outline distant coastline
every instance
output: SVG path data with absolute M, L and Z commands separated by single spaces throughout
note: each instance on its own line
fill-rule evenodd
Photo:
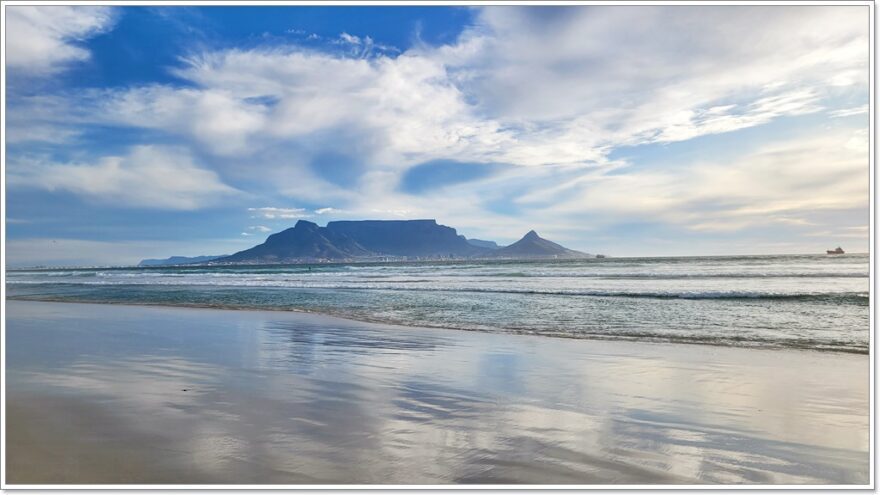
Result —
M 41 265 L 10 267 L 5 268 L 7 272 L 67 270 L 81 270 L 104 269 L 108 270 L 129 269 L 158 270 L 171 267 L 252 266 L 318 265 L 322 266 L 345 265 L 366 265 L 386 263 L 391 264 L 446 263 L 465 263 L 473 261 L 488 262 L 521 262 L 525 263 L 534 262 L 557 262 L 561 263 L 591 260 L 597 262 L 604 260 L 610 261 L 639 260 L 681 260 L 702 258 L 725 260 L 743 258 L 743 259 L 773 256 L 804 257 L 827 256 L 821 253 L 806 252 L 808 253 L 774 253 L 770 254 L 762 253 L 737 254 L 693 255 L 666 255 L 660 256 L 638 255 L 624 255 L 618 256 L 604 255 L 581 259 L 548 259 L 456 258 L 394 259 L 380 260 L 361 258 L 346 260 L 308 261 L 273 263 L 229 264 L 224 265 L 213 263 L 192 263 L 173 265 L 139 266 L 137 263 L 112 265 Z M 836 258 L 844 258 L 870 255 L 870 252 L 849 252 Z

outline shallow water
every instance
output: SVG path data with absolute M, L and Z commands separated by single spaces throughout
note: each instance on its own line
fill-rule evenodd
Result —
M 308 314 L 7 301 L 8 482 L 12 483 L 97 482 L 129 483 L 524 483 L 651 484 L 656 483 L 863 484 L 868 482 L 868 356 L 808 351 L 742 349 L 713 346 L 574 340 L 378 325 Z
M 579 338 L 702 343 L 763 348 L 798 348 L 867 353 L 869 345 L 869 257 L 859 254 L 839 256 L 767 256 L 597 259 L 542 262 L 480 261 L 367 264 L 311 265 L 28 270 L 7 272 L 7 291 L 11 298 L 314 311 L 369 321 L 496 332 L 547 335 Z
M 307 265 L 24 270 L 7 272 L 7 291 L 10 298 L 313 311 L 369 321 L 496 332 L 547 335 L 580 338 L 702 343 L 763 348 L 785 347 L 868 353 L 869 285 L 867 255 L 824 256 L 742 256 L 736 257 L 596 259 L 541 262 L 479 261 L 330 265 Z

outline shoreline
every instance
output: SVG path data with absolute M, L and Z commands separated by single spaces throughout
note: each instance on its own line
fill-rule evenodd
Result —
M 413 328 L 420 328 L 466 332 L 562 339 L 575 341 L 626 342 L 652 344 L 666 344 L 777 351 L 799 351 L 823 353 L 862 355 L 870 356 L 871 348 L 857 349 L 826 348 L 790 345 L 773 345 L 766 342 L 762 343 L 767 345 L 738 345 L 725 342 L 703 340 L 696 338 L 682 338 L 678 339 L 666 338 L 634 337 L 594 334 L 583 334 L 579 336 L 571 334 L 538 333 L 533 332 L 467 328 L 438 325 L 416 325 L 398 321 L 375 319 L 331 312 L 313 311 L 297 308 L 283 308 L 261 307 L 204 305 L 187 303 L 173 304 L 104 301 L 96 301 L 43 298 L 27 296 L 6 296 L 5 301 L 14 301 L 122 306 L 141 307 L 206 309 L 225 311 L 243 311 L 321 315 L 348 321 Z
M 869 256 L 871 252 L 848 252 L 841 255 L 831 255 L 812 252 L 808 253 L 748 254 L 693 255 L 651 256 L 607 256 L 600 258 L 595 257 L 562 259 L 471 258 L 423 260 L 377 261 L 335 261 L 323 263 L 306 262 L 300 263 L 238 264 L 192 264 L 149 266 L 129 265 L 107 266 L 41 266 L 9 268 L 5 271 L 14 272 L 68 270 L 80 270 L 109 269 L 114 270 L 143 269 L 147 270 L 175 268 L 248 267 L 297 266 L 328 266 L 343 265 L 408 264 L 429 263 L 456 264 L 464 262 L 477 261 L 483 262 L 492 261 L 504 263 L 525 263 L 568 262 L 590 260 L 651 260 L 711 258 L 729 259 L 784 256 L 803 257 L 819 256 L 830 257 Z
M 614 341 L 541 339 L 526 336 L 365 323 L 322 314 L 269 311 L 219 311 L 207 308 L 23 301 L 7 301 L 7 474 L 13 484 L 85 483 L 356 484 L 799 484 L 868 484 L 869 464 L 869 358 L 863 355 L 769 350 Z

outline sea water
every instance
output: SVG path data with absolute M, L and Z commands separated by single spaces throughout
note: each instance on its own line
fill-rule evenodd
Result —
M 794 348 L 863 353 L 869 350 L 869 258 L 867 254 L 815 255 L 654 258 L 618 258 L 540 261 L 437 261 L 433 262 L 236 266 L 200 266 L 36 269 L 7 271 L 7 298 L 25 299 L 192 306 L 320 312 L 362 320 L 421 326 L 573 338 L 676 342 L 769 348 Z

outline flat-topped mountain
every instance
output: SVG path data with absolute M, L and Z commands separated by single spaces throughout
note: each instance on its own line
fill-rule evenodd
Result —
M 325 228 L 311 222 L 300 219 L 294 227 L 269 236 L 265 243 L 214 261 L 218 263 L 275 263 L 326 260 L 339 260 L 376 257 L 466 257 L 480 254 L 488 250 L 470 244 L 452 228 L 437 224 L 435 220 L 365 221 L 337 221 L 328 223 Z
M 469 256 L 482 252 L 483 248 L 471 245 L 467 240 L 458 235 L 454 228 L 437 224 L 436 220 L 392 220 L 336 221 L 328 223 L 326 229 L 349 237 L 370 251 L 381 255 L 427 257 Z
M 532 229 L 520 240 L 508 246 L 493 251 L 487 254 L 486 257 L 499 258 L 511 258 L 515 259 L 528 258 L 577 258 L 592 257 L 589 254 L 569 249 L 541 237 Z
M 369 256 L 376 254 L 361 245 L 353 239 L 343 234 L 304 220 L 299 220 L 295 226 L 278 233 L 270 235 L 264 243 L 215 261 L 221 263 L 278 263 L 303 260 L 315 260 L 324 259 L 335 260 Z
M 336 261 L 392 257 L 405 259 L 420 258 L 503 258 L 507 259 L 552 258 L 582 258 L 590 255 L 569 249 L 542 238 L 532 231 L 516 243 L 502 248 L 492 241 L 472 240 L 458 234 L 454 228 L 438 224 L 435 220 L 397 220 L 333 221 L 322 227 L 310 221 L 299 220 L 295 226 L 269 236 L 264 243 L 226 257 L 215 259 L 211 263 L 234 263 L 255 264 Z

